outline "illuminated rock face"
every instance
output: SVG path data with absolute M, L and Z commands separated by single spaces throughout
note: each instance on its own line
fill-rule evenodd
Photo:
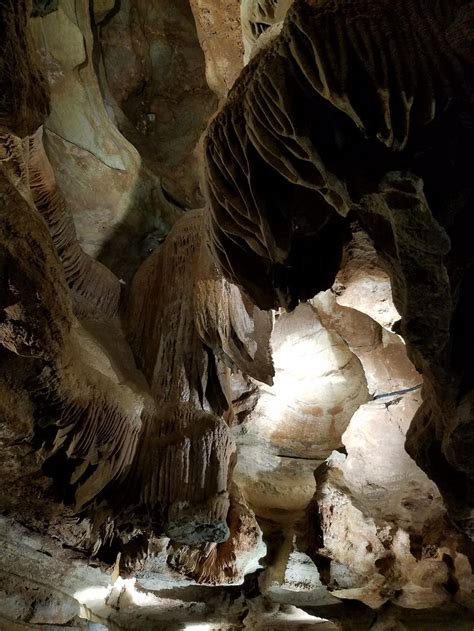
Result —
M 260 396 L 256 406 L 236 432 L 239 450 L 236 478 L 245 490 L 246 495 L 257 514 L 267 515 L 274 512 L 273 518 L 287 518 L 305 509 L 314 492 L 313 469 L 334 450 L 342 446 L 341 437 L 355 411 L 369 398 L 363 369 L 360 362 L 337 333 L 325 330 L 315 310 L 310 304 L 304 304 L 291 313 L 277 315 L 271 339 L 275 369 L 273 386 L 260 385 Z
M 423 378 L 407 356 L 407 348 L 402 338 L 392 331 L 399 323 L 400 317 L 393 303 L 391 282 L 389 277 L 383 270 L 375 249 L 366 234 L 361 231 L 360 226 L 353 224 L 353 236 L 345 251 L 345 262 L 338 273 L 333 288 L 314 297 L 310 302 L 316 309 L 325 327 L 341 336 L 351 350 L 359 359 L 363 367 L 369 392 L 372 396 L 377 397 L 421 386 Z
M 316 499 L 322 547 L 312 551 L 330 559 L 329 582 L 336 597 L 361 600 L 374 609 L 389 600 L 401 607 L 419 609 L 446 605 L 453 600 L 472 607 L 472 573 L 462 538 L 445 520 L 445 508 L 437 488 L 417 466 L 404 450 L 406 430 L 421 401 L 419 394 L 410 393 L 380 402 L 371 402 L 361 407 L 353 418 L 343 437 L 348 456 L 334 452 L 325 465 L 316 472 Z M 453 594 L 449 588 L 450 577 L 456 577 L 457 585 Z
M 327 331 L 322 325 L 313 307 L 309 303 L 298 307 L 294 312 L 277 316 L 272 336 L 272 345 L 275 370 L 273 386 L 262 386 L 259 400 L 255 409 L 246 422 L 246 431 L 257 435 L 259 439 L 269 442 L 274 452 L 287 457 L 295 456 L 324 460 L 331 451 L 342 446 L 341 437 L 355 411 L 368 399 L 364 373 L 361 364 L 338 335 Z
M 401 395 L 393 395 L 361 406 L 352 419 L 342 439 L 348 454 L 341 469 L 347 488 L 354 497 L 360 497 L 359 501 L 365 513 L 375 518 L 382 517 L 389 517 L 407 531 L 419 534 L 423 531 L 426 523 L 434 522 L 444 514 L 445 510 L 438 490 L 435 485 L 407 454 L 404 448 L 404 443 L 407 430 L 421 402 L 420 391 Z
M 441 607 L 453 601 L 453 597 L 448 588 L 450 576 L 459 577 L 459 586 L 454 599 L 458 602 L 472 605 L 472 578 L 468 560 L 462 551 L 462 544 L 449 536 L 446 540 L 442 535 L 435 541 L 435 551 L 427 548 L 419 557 L 414 553 L 409 533 L 394 526 L 392 522 L 369 518 L 356 508 L 348 496 L 329 480 L 321 483 L 318 502 L 322 517 L 322 529 L 325 547 L 318 551 L 331 558 L 329 583 L 332 587 L 334 595 L 340 598 L 358 599 L 375 610 L 390 600 L 399 606 L 416 609 Z
M 469 454 L 472 443 L 472 363 L 464 341 L 473 339 L 464 313 L 471 312 L 468 298 L 472 290 L 472 251 L 466 238 L 472 209 L 472 167 L 466 159 L 473 133 L 466 121 L 472 119 L 472 64 L 466 53 L 472 33 L 472 6 L 464 1 L 421 4 L 408 0 L 395 4 L 389 0 L 347 2 L 298 0 L 289 9 L 280 34 L 244 70 L 221 111 L 209 126 L 206 148 L 206 166 L 211 210 L 210 229 L 213 250 L 228 278 L 244 288 L 261 308 L 293 307 L 300 301 L 333 286 L 354 219 L 369 236 L 392 283 L 394 305 L 401 317 L 396 332 L 402 335 L 416 368 L 425 376 L 425 400 L 407 435 L 408 450 L 437 482 L 458 526 L 472 537 L 473 472 Z M 354 289 L 361 282 L 351 273 Z M 382 46 L 384 63 L 378 64 Z M 419 56 L 431 62 L 418 64 Z
M 414 631 L 473 630 L 472 478 L 472 246 L 472 102 L 472 3 L 467 1 L 311 0 L 136 0 L 6 0 L 1 5 L 0 128 L 0 628 L 147 629 L 314 629 Z

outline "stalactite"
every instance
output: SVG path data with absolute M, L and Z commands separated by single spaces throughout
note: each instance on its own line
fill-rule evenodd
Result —
M 255 517 L 246 504 L 241 493 L 235 485 L 231 486 L 230 507 L 227 519 L 229 527 L 229 537 L 226 542 L 216 543 L 205 543 L 198 546 L 180 545 L 171 543 L 171 548 L 167 563 L 174 569 L 180 573 L 195 580 L 199 583 L 212 585 L 239 582 L 243 580 L 243 575 L 246 568 L 242 561 L 242 557 L 250 556 L 255 563 L 259 556 L 260 531 Z
M 251 62 L 234 87 L 225 106 L 210 125 L 207 142 L 207 177 L 211 205 L 210 232 L 214 250 L 228 278 L 244 287 L 261 307 L 292 305 L 331 285 L 340 260 L 344 226 L 334 209 L 344 216 L 364 189 L 377 187 L 377 181 L 386 171 L 408 165 L 397 154 L 406 155 L 423 141 L 423 127 L 441 115 L 451 98 L 456 98 L 462 106 L 469 108 L 471 69 L 448 44 L 444 32 L 453 22 L 463 2 L 418 3 L 408 0 L 395 5 L 391 2 L 314 3 L 298 0 L 290 7 L 281 35 Z M 308 279 L 307 266 L 320 269 Z M 257 287 L 252 269 L 262 279 Z
M 132 347 L 157 399 L 163 401 L 187 401 L 220 414 L 229 408 L 225 369 L 219 365 L 219 359 L 231 367 L 268 383 L 273 375 L 269 345 L 271 317 L 255 308 L 241 296 L 239 290 L 221 277 L 210 257 L 205 237 L 203 211 L 193 211 L 178 222 L 168 237 L 162 249 L 147 259 L 134 279 L 128 320 Z
M 173 228 L 161 250 L 151 255 L 138 271 L 132 285 L 128 325 L 130 338 L 135 355 L 147 378 L 157 404 L 153 444 L 159 470 L 153 471 L 149 443 L 145 442 L 142 453 L 151 474 L 146 489 L 148 503 L 158 496 L 163 504 L 169 506 L 166 530 L 174 540 L 187 542 L 195 540 L 221 541 L 227 538 L 228 485 L 234 462 L 235 446 L 227 424 L 221 416 L 232 422 L 232 412 L 229 373 L 230 368 L 242 370 L 255 377 L 269 381 L 273 374 L 269 349 L 271 322 L 269 314 L 263 314 L 244 302 L 238 290 L 220 277 L 209 256 L 204 234 L 204 212 L 195 210 L 184 216 Z

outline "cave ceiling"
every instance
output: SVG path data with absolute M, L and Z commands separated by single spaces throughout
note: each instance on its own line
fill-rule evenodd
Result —
M 0 630 L 61 629 L 100 631 L 204 630 L 472 631 L 474 627 L 474 250 L 472 243 L 474 204 L 474 2 L 467 0 L 1 0 L 0 11 Z

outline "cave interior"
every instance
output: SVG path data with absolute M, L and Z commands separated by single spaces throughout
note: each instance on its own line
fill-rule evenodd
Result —
M 177 631 L 474 631 L 474 250 L 471 234 L 474 223 L 474 1 L 465 0 L 0 0 L 0 630 Z

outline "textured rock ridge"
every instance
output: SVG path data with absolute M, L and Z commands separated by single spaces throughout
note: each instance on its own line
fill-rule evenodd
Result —
M 0 384 L 0 629 L 150 630 L 337 629 L 341 631 L 472 631 L 474 621 L 473 486 L 474 336 L 472 332 L 473 254 L 471 232 L 473 205 L 473 0 L 140 0 L 6 0 L 0 6 Z
M 208 251 L 202 238 L 203 214 L 178 245 L 191 247 L 165 259 L 165 275 L 181 260 L 174 271 L 180 286 L 169 285 L 158 271 L 154 278 L 163 289 L 158 311 L 136 321 L 157 333 L 142 341 L 147 350 L 157 343 L 158 358 L 150 369 L 149 356 L 142 358 L 150 387 L 136 369 L 116 318 L 120 293 L 120 282 L 108 269 L 83 251 L 77 240 L 74 225 L 43 146 L 42 126 L 22 139 L 11 133 L 2 134 L 3 237 L 5 297 L 1 339 L 4 348 L 20 357 L 13 387 L 29 389 L 33 410 L 35 441 L 41 445 L 45 471 L 54 479 L 57 493 L 81 515 L 91 519 L 96 550 L 125 531 L 133 533 L 137 525 L 159 535 L 163 528 L 176 538 L 190 544 L 204 540 L 223 541 L 230 535 L 226 521 L 229 507 L 228 491 L 235 449 L 227 424 L 233 419 L 228 382 L 231 368 L 247 370 L 267 382 L 272 376 L 269 342 L 272 318 L 239 299 L 239 292 L 220 277 L 204 253 Z M 69 12 L 69 7 L 60 7 L 58 15 L 47 19 L 64 20 Z M 215 295 L 207 304 L 202 297 L 206 283 Z M 185 256 L 203 274 L 195 280 Z M 165 249 L 171 252 L 176 246 L 173 235 Z M 109 329 L 115 332 L 115 348 L 111 347 Z M 27 29 L 20 12 L 17 27 Z M 19 267 L 13 263 L 18 255 L 23 262 Z M 36 70 L 26 67 L 30 79 Z M 19 209 L 11 214 L 12 204 Z
M 227 423 L 231 423 L 233 417 L 230 384 L 230 368 L 239 369 L 262 380 L 269 381 L 273 373 L 269 348 L 271 325 L 270 316 L 244 304 L 239 292 L 220 276 L 210 258 L 204 231 L 204 215 L 202 211 L 195 211 L 187 214 L 176 223 L 161 249 L 150 256 L 138 271 L 132 285 L 128 321 L 132 345 L 138 362 L 148 380 L 157 404 L 157 430 L 165 450 L 159 492 L 167 495 L 161 499 L 173 504 L 167 530 L 171 538 L 191 542 L 184 517 L 182 524 L 179 513 L 192 515 L 191 501 L 203 503 L 211 485 L 217 512 L 216 517 L 224 529 L 223 534 L 216 535 L 217 541 L 224 540 L 228 533 L 225 523 L 228 507 L 227 491 L 235 448 Z M 143 459 L 149 461 L 150 456 L 143 453 Z
M 409 0 L 396 7 L 390 2 L 336 4 L 329 2 L 317 5 L 301 0 L 291 7 L 280 36 L 250 64 L 233 90 L 226 105 L 210 126 L 207 144 L 207 165 L 212 214 L 211 229 L 216 252 L 227 274 L 245 286 L 261 304 L 288 304 L 307 293 L 300 286 L 304 271 L 301 250 L 311 250 L 305 263 L 316 265 L 315 254 L 331 242 L 331 254 L 325 252 L 326 268 L 338 267 L 342 230 L 332 208 L 344 215 L 360 194 L 360 186 L 377 187 L 377 179 L 400 162 L 384 148 L 400 153 L 411 139 L 413 148 L 422 136 L 421 129 L 441 111 L 444 103 L 455 95 L 460 105 L 469 106 L 470 66 L 457 56 L 444 35 L 463 3 L 427 3 L 421 11 Z M 265 288 L 254 289 L 239 255 L 242 247 L 267 281 Z M 318 287 L 314 274 L 312 292 L 329 287 L 331 283 L 320 271 L 321 283 Z M 279 192 L 275 200 L 263 194 L 263 182 Z M 415 58 L 425 58 L 427 67 L 415 66 L 409 61 Z M 426 30 L 411 27 L 419 19 L 427 24 Z M 353 160 L 359 150 L 364 152 L 364 159 L 358 164 Z M 306 214 L 299 208 L 304 203 L 305 208 L 312 206 L 315 211 Z M 292 257 L 291 243 L 299 238 L 298 247 Z M 378 63 L 373 52 L 381 47 L 383 52 Z M 281 293 L 282 298 L 270 297 L 274 291 Z M 306 241 L 312 231 L 311 249 Z M 365 137 L 373 140 L 364 147 Z
M 3 40 L 2 51 L 2 57 L 0 63 L 0 75 L 2 79 L 2 94 L 0 102 L 0 127 L 2 131 L 7 130 L 20 137 L 24 137 L 33 133 L 43 122 L 49 111 L 49 102 L 46 82 L 35 61 L 36 57 L 27 25 L 32 6 L 31 2 L 18 2 L 10 0 L 2 4 L 0 15 L 0 28 Z
M 81 328 L 73 316 L 71 300 L 62 265 L 45 222 L 32 201 L 23 198 L 4 177 L 5 194 L 2 199 L 2 222 L 5 281 L 10 297 L 4 304 L 5 317 L 2 324 L 2 346 L 22 358 L 12 376 L 14 388 L 28 388 L 33 406 L 37 439 L 43 442 L 46 469 L 66 488 L 71 484 L 76 493 L 76 510 L 83 509 L 120 471 L 129 466 L 139 427 L 140 408 L 128 389 L 121 388 L 103 373 L 103 360 L 94 348 L 84 348 Z
M 241 6 L 242 37 L 244 48 L 245 56 L 244 56 L 246 63 L 257 53 L 259 49 L 268 44 L 272 39 L 278 35 L 281 30 L 284 18 L 293 0 L 242 0 Z
M 40 128 L 34 136 L 30 137 L 28 152 L 28 177 L 34 203 L 47 222 L 54 244 L 62 262 L 67 282 L 71 288 L 76 305 L 76 316 L 93 309 L 107 319 L 117 314 L 120 296 L 120 285 L 118 280 L 110 270 L 84 252 L 78 242 L 72 217 L 67 211 L 65 201 L 57 187 L 52 169 L 44 149 L 42 139 L 44 129 Z
M 238 290 L 220 276 L 210 257 L 204 229 L 204 212 L 194 211 L 187 214 L 176 224 L 161 249 L 150 256 L 137 273 L 133 283 L 129 317 L 132 346 L 156 397 L 167 401 L 184 400 L 220 413 L 229 408 L 229 387 L 226 383 L 227 370 L 219 361 L 238 369 L 261 381 L 270 382 L 273 373 L 269 344 L 271 328 L 271 316 L 260 312 L 241 298 Z M 156 300 L 150 300 L 150 292 L 156 293 Z M 215 358 L 209 354 L 210 349 L 215 353 Z
M 229 537 L 226 541 L 219 543 L 206 543 L 196 547 L 184 546 L 175 546 L 168 563 L 172 568 L 202 584 L 226 584 L 241 583 L 248 570 L 248 565 L 253 565 L 252 569 L 257 569 L 259 556 L 265 555 L 265 548 L 262 544 L 262 535 L 254 514 L 250 511 L 236 485 L 231 488 L 230 505 L 227 521 L 229 525 Z
M 224 107 L 209 126 L 206 155 L 210 203 L 209 229 L 214 251 L 226 276 L 243 288 L 261 307 L 291 306 L 333 285 L 349 226 L 342 218 L 350 211 L 367 231 L 392 282 L 395 305 L 402 318 L 396 331 L 402 334 L 416 367 L 425 374 L 425 400 L 408 435 L 409 450 L 444 489 L 446 479 L 458 479 L 456 496 L 445 495 L 459 524 L 469 532 L 472 515 L 472 471 L 463 448 L 472 443 L 472 423 L 468 422 L 472 370 L 467 359 L 461 360 L 457 340 L 470 338 L 465 327 L 453 328 L 461 308 L 466 309 L 465 290 L 470 286 L 472 258 L 460 234 L 472 209 L 472 188 L 462 183 L 472 180 L 472 166 L 466 156 L 473 129 L 465 122 L 472 117 L 472 64 L 462 52 L 472 36 L 468 2 L 336 2 L 315 3 L 299 0 L 291 6 L 279 36 L 246 67 Z M 438 474 L 428 461 L 438 461 Z M 250 270 L 258 270 L 258 283 Z

